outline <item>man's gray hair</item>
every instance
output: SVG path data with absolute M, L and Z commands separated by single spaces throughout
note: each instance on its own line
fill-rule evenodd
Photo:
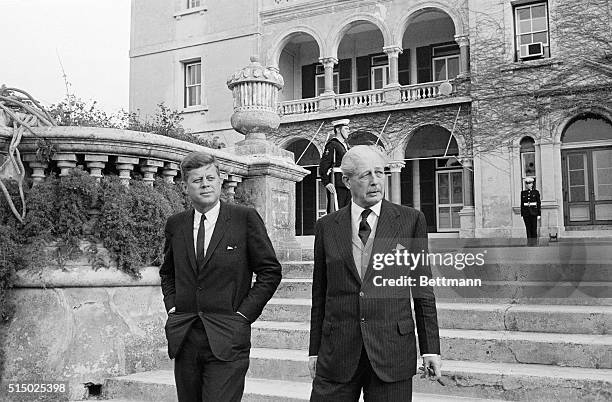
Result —
M 358 146 L 351 147 L 344 156 L 341 163 L 341 169 L 344 176 L 351 177 L 356 174 L 357 166 L 359 161 L 361 160 L 377 158 L 381 160 L 383 168 L 387 163 L 387 157 L 384 152 L 381 151 L 379 147 L 372 145 L 356 145 Z

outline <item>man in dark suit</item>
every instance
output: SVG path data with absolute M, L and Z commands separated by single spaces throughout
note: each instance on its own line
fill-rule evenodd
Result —
M 349 204 L 351 197 L 350 193 L 342 181 L 342 175 L 340 168 L 343 157 L 347 151 L 348 147 L 347 142 L 349 131 L 348 127 L 349 119 L 341 119 L 332 121 L 335 136 L 326 143 L 324 151 L 319 164 L 319 172 L 322 184 L 325 186 L 327 197 L 327 213 L 330 213 Z
M 168 317 L 165 328 L 170 358 L 175 358 L 174 372 L 179 402 L 222 401 L 240 401 L 243 393 L 245 378 L 249 363 L 250 339 L 250 324 L 256 320 L 275 291 L 281 279 L 281 269 L 263 222 L 255 209 L 219 202 L 222 182 L 215 157 L 206 153 L 195 152 L 186 156 L 181 164 L 182 184 L 192 203 L 194 208 L 171 216 L 166 223 L 165 236 L 164 261 L 160 269 L 161 285 Z M 251 286 L 253 272 L 257 275 L 255 283 Z
M 538 229 L 537 231 L 538 222 L 541 218 L 541 206 L 540 195 L 538 191 L 534 189 L 534 180 L 532 177 L 528 177 L 525 181 L 527 189 L 521 191 L 521 215 L 523 218 L 525 224 L 528 241 L 528 246 L 537 246 L 538 242 Z
M 393 204 L 383 200 L 385 177 L 385 156 L 376 147 L 362 145 L 351 148 L 344 157 L 342 164 L 343 179 L 352 196 L 350 205 L 320 219 L 316 224 L 309 356 L 309 368 L 314 379 L 311 401 L 357 402 L 362 389 L 366 401 L 404 402 L 412 400 L 412 376 L 416 373 L 417 353 L 411 306 L 412 296 L 423 364 L 431 379 L 439 379 L 441 375 L 440 349 L 435 300 L 431 286 L 381 286 L 383 279 L 397 278 L 402 275 L 431 277 L 431 270 L 427 264 L 420 264 L 413 269 L 386 261 L 385 269 L 372 265 L 377 255 L 394 254 L 405 249 L 415 253 L 427 252 L 426 222 L 423 213 L 411 208 Z

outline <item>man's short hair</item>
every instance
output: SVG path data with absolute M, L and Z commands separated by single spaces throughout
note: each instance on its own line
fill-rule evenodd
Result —
M 356 145 L 358 146 L 351 147 L 344 156 L 341 163 L 341 169 L 344 176 L 350 177 L 356 174 L 357 164 L 360 160 L 375 158 L 379 158 L 382 163 L 383 167 L 387 164 L 387 157 L 377 146 L 369 145 Z
M 215 166 L 218 175 L 220 176 L 220 170 L 218 161 L 214 155 L 204 152 L 195 151 L 187 155 L 183 160 L 180 165 L 181 175 L 182 180 L 186 181 L 190 171 L 206 166 L 211 165 Z

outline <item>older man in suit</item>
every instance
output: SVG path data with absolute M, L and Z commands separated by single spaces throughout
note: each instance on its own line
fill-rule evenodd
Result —
M 219 202 L 222 182 L 216 158 L 207 153 L 195 152 L 186 156 L 181 165 L 182 184 L 194 208 L 174 215 L 168 219 L 165 230 L 164 261 L 160 269 L 161 285 L 168 317 L 165 328 L 170 358 L 175 358 L 174 372 L 179 402 L 222 401 L 240 401 L 243 393 L 245 378 L 249 363 L 250 339 L 250 324 L 256 320 L 275 291 L 281 279 L 281 268 L 262 220 L 255 209 Z M 253 272 L 257 275 L 255 283 L 251 286 Z
M 412 268 L 388 261 L 384 268 L 373 266 L 373 259 L 380 255 L 395 254 L 405 250 L 417 253 L 427 250 L 426 222 L 423 213 L 411 208 L 393 204 L 383 200 L 385 177 L 385 156 L 375 147 L 362 145 L 351 148 L 345 155 L 342 162 L 343 181 L 352 194 L 352 204 L 320 219 L 316 224 L 309 360 L 311 374 L 314 378 L 311 401 L 358 401 L 362 389 L 366 401 L 404 402 L 412 400 L 412 377 L 416 372 L 417 351 L 411 307 L 412 296 L 419 339 L 419 347 L 425 369 L 432 379 L 439 379 L 441 366 L 436 307 L 432 289 L 428 286 L 382 286 L 383 280 L 409 276 L 431 276 L 429 265 L 421 264 Z

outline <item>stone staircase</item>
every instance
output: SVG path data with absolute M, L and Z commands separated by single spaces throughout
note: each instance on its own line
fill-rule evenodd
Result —
M 436 289 L 445 386 L 414 377 L 414 401 L 541 400 L 559 401 L 612 400 L 612 298 L 607 297 L 612 285 L 612 265 L 608 243 L 599 248 L 589 249 L 590 260 L 587 265 L 572 264 L 555 245 L 545 248 L 517 247 L 497 250 L 498 257 L 487 263 L 488 281 L 496 294 L 459 294 L 447 288 Z M 312 255 L 306 252 L 300 260 L 283 262 L 283 281 L 276 294 L 252 328 L 252 342 L 251 361 L 245 389 L 244 401 L 308 401 L 311 383 L 307 365 L 307 355 L 312 277 Z M 108 379 L 103 386 L 105 398 L 117 401 L 176 401 L 171 361 L 167 359 L 166 348 L 160 348 L 154 370 Z M 563 261 L 562 279 L 552 272 Z M 598 293 L 593 297 L 593 285 Z

